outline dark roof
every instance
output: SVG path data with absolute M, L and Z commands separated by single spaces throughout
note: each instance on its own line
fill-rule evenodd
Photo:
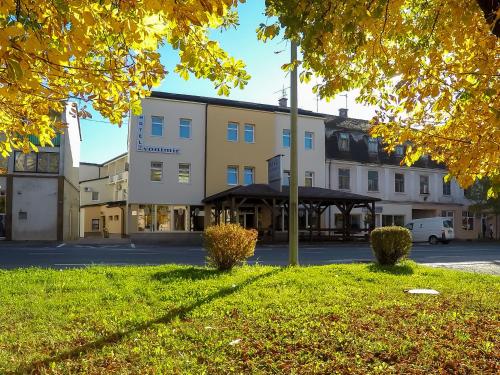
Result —
M 203 200 L 204 203 L 208 203 L 229 198 L 236 197 L 261 198 L 288 198 L 289 194 L 289 186 L 283 186 L 282 191 L 278 191 L 267 184 L 252 184 L 245 186 L 237 186 L 226 190 L 208 197 Z M 372 197 L 355 194 L 347 192 L 316 187 L 308 187 L 300 186 L 298 189 L 299 200 L 306 201 L 319 201 L 361 203 L 380 201 L 380 199 Z
M 221 98 L 198 96 L 194 95 L 178 94 L 156 91 L 152 91 L 150 96 L 154 98 L 158 98 L 192 102 L 208 104 L 222 106 L 240 108 L 257 110 L 269 112 L 275 112 L 290 113 L 290 107 L 281 107 L 276 105 L 264 104 L 249 102 L 225 99 Z M 298 108 L 298 114 L 307 116 L 320 117 L 324 118 L 330 116 L 330 115 Z
M 390 154 L 383 150 L 383 145 L 379 140 L 378 151 L 374 153 L 369 152 L 368 141 L 371 138 L 369 134 L 370 125 L 369 121 L 335 116 L 331 116 L 325 120 L 325 151 L 326 159 L 352 161 L 362 163 L 366 163 L 390 165 L 400 165 L 404 156 L 399 156 L 394 153 Z M 413 164 L 413 167 L 441 169 L 445 169 L 445 166 L 435 162 L 429 158 L 423 157 Z M 349 137 L 349 151 L 344 151 L 339 148 L 339 133 L 347 133 Z

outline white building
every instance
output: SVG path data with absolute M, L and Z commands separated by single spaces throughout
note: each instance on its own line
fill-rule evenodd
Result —
M 79 216 L 79 176 L 80 148 L 81 136 L 78 118 L 71 113 L 71 108 L 77 104 L 69 103 L 62 115 L 62 121 L 67 123 L 67 128 L 53 140 L 54 147 L 39 147 L 39 152 L 33 152 L 26 154 L 20 151 L 15 151 L 8 159 L 4 160 L 0 178 L 0 236 L 8 240 L 69 240 L 78 238 Z M 38 139 L 32 136 L 29 141 L 39 145 Z

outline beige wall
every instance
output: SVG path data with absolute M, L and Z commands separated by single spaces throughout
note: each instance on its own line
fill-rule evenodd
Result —
M 274 156 L 275 146 L 275 113 L 209 105 L 207 112 L 207 145 L 206 156 L 207 160 L 206 181 L 206 195 L 209 196 L 232 187 L 227 185 L 227 166 L 232 165 L 239 167 L 239 185 L 243 184 L 243 171 L 245 166 L 255 167 L 255 183 L 267 183 L 267 164 L 266 160 Z M 227 141 L 227 128 L 228 122 L 234 122 L 239 124 L 239 134 L 237 142 Z M 244 124 L 253 124 L 255 128 L 255 143 L 247 144 L 244 140 Z
M 90 206 L 82 208 L 84 212 L 84 231 L 86 234 L 93 233 L 98 234 L 102 232 L 103 226 L 102 217 L 105 216 L 105 225 L 108 230 L 110 234 L 121 234 L 122 210 L 118 207 L 113 207 L 109 208 L 105 206 Z M 92 230 L 92 219 L 100 219 L 99 230 Z M 115 219 L 115 216 L 118 216 L 118 220 Z M 113 218 L 110 220 L 110 216 Z

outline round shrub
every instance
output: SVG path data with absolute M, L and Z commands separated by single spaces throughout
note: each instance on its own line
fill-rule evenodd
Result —
M 231 269 L 237 264 L 242 262 L 253 255 L 256 245 L 258 232 L 252 228 L 248 230 L 237 224 L 219 224 L 221 225 L 211 226 L 205 229 L 204 234 L 204 246 L 207 252 L 207 259 L 210 265 L 222 270 L 227 270 Z
M 372 250 L 379 264 L 384 265 L 393 265 L 399 261 L 406 258 L 409 254 L 412 247 L 412 239 L 411 232 L 405 228 L 397 226 L 390 226 L 386 227 L 381 227 L 373 230 L 370 235 Z

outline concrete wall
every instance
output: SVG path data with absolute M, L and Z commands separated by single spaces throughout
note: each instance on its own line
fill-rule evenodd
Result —
M 305 172 L 310 171 L 314 172 L 314 187 L 325 187 L 325 171 L 324 167 L 325 159 L 325 132 L 324 119 L 304 116 L 298 116 L 298 158 L 299 162 L 298 179 L 299 186 L 304 186 L 305 182 Z M 285 155 L 283 159 L 283 170 L 290 170 L 290 148 L 284 148 L 282 144 L 282 139 L 283 129 L 290 129 L 290 115 L 285 113 L 276 113 L 275 138 L 275 150 L 274 154 L 281 154 Z M 306 150 L 304 142 L 305 132 L 313 132 L 314 146 L 312 150 Z
M 79 193 L 80 195 L 79 189 L 72 184 L 65 180 L 64 183 L 64 193 L 63 216 L 63 241 L 74 240 L 78 239 L 79 233 L 79 214 L 80 204 Z
M 90 164 L 80 163 L 79 172 L 79 181 L 83 181 L 100 178 L 99 172 L 100 168 L 98 165 Z
M 239 172 L 239 184 L 244 185 L 244 166 L 253 167 L 255 183 L 267 183 L 267 160 L 276 154 L 275 147 L 275 114 L 271 112 L 265 112 L 253 110 L 209 105 L 207 115 L 208 126 L 207 147 L 206 195 L 209 196 L 232 187 L 227 184 L 227 166 L 238 166 Z M 238 134 L 238 142 L 227 141 L 227 127 L 229 122 L 239 123 Z M 255 143 L 245 143 L 244 138 L 244 124 L 253 124 Z
M 138 132 L 137 130 L 138 116 L 132 116 L 129 129 L 129 162 L 128 199 L 129 203 L 162 204 L 200 204 L 204 196 L 204 177 L 205 121 L 205 104 L 149 98 L 143 100 L 142 104 L 144 120 L 144 144 L 150 146 L 168 146 L 179 148 L 179 154 L 171 154 L 137 151 Z M 151 136 L 151 116 L 164 116 L 163 136 L 159 137 Z M 191 168 L 190 175 L 190 183 L 178 183 L 178 163 L 189 163 Z M 163 176 L 161 182 L 151 181 L 150 172 L 151 162 L 163 162 Z M 179 137 L 179 123 L 181 118 L 191 119 L 191 139 L 183 139 Z
M 68 103 L 65 110 L 64 121 L 68 124 L 62 136 L 63 148 L 63 157 L 59 164 L 62 168 L 62 174 L 69 182 L 75 186 L 78 186 L 79 181 L 80 151 L 80 144 L 81 140 L 78 117 L 70 113 L 72 108 L 76 109 L 76 103 Z
M 119 207 L 113 207 L 109 208 L 105 206 L 89 206 L 81 209 L 84 213 L 84 232 L 86 236 L 93 235 L 101 235 L 103 228 L 104 223 L 110 234 L 121 235 L 122 212 Z M 93 230 L 92 228 L 92 219 L 99 219 L 99 230 Z M 103 221 L 103 217 L 105 217 L 104 222 Z M 116 215 L 118 217 L 116 220 Z
M 108 176 L 97 180 L 87 181 L 80 183 L 80 205 L 83 206 L 91 204 L 98 204 L 113 201 L 113 187 L 109 183 Z M 92 192 L 99 192 L 99 199 L 96 201 L 92 201 Z M 86 189 L 90 189 L 90 191 L 86 191 Z
M 57 240 L 57 212 L 58 182 L 58 178 L 18 177 L 13 177 L 13 191 L 8 193 L 12 194 L 12 240 Z M 26 219 L 21 218 L 26 212 Z

